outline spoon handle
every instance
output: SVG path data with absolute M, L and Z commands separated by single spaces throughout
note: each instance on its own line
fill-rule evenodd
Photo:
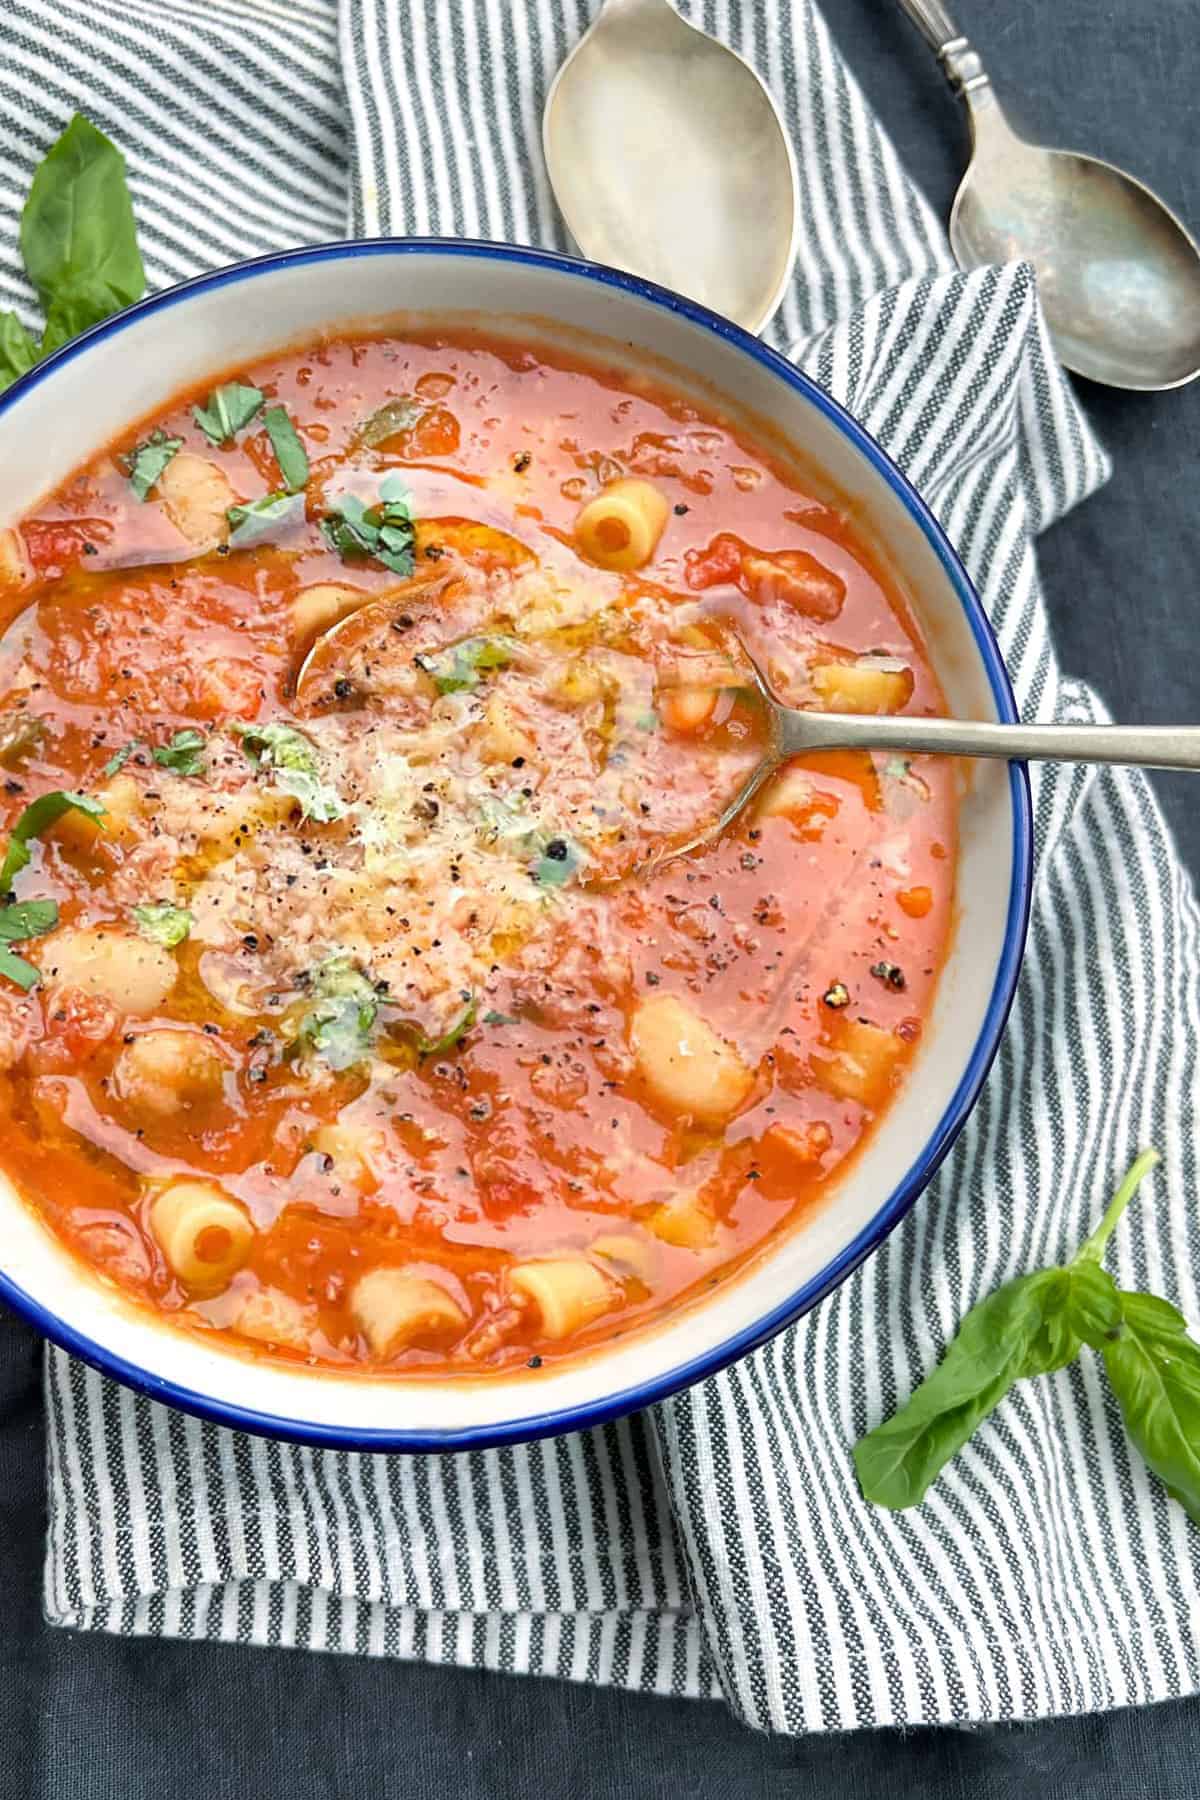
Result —
M 934 51 L 952 88 L 971 103 L 975 91 L 989 87 L 990 83 L 979 57 L 940 0 L 898 0 L 901 8 L 920 31 Z
M 900 0 L 901 7 L 939 56 L 947 45 L 965 36 L 956 25 L 947 9 L 937 0 Z
M 1018 725 L 923 718 L 814 713 L 780 707 L 780 753 L 785 757 L 827 748 L 860 748 L 884 751 L 945 754 L 989 758 L 1135 765 L 1152 768 L 1200 771 L 1200 726 L 1127 727 L 1114 725 Z

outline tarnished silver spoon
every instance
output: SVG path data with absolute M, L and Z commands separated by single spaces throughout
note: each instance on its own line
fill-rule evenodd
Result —
M 797 174 L 790 144 L 774 101 L 756 73 L 737 54 L 682 19 L 667 0 L 609 0 L 562 67 L 548 94 L 543 117 L 544 152 L 554 192 L 568 227 L 586 256 L 672 287 L 757 333 L 779 307 L 796 253 L 799 211 Z
M 761 759 L 720 815 L 691 838 L 666 847 L 638 869 L 641 874 L 716 840 L 747 807 L 765 781 L 791 758 L 823 751 L 855 749 L 903 754 L 926 753 L 990 759 L 1095 763 L 1200 772 L 1200 726 L 1018 725 L 917 716 L 848 714 L 788 708 L 773 696 L 760 668 L 734 633 L 730 640 L 765 706 L 768 719 L 767 746 Z
M 1147 392 L 1178 387 L 1200 375 L 1200 247 L 1161 200 L 1144 185 L 1111 164 L 1088 156 L 1031 145 L 1014 133 L 1001 110 L 979 57 L 939 0 L 899 0 L 935 51 L 949 82 L 968 108 L 974 155 L 955 197 L 948 231 L 957 261 L 965 268 L 1026 257 L 1037 268 L 1041 298 L 1058 355 L 1068 368 L 1104 385 Z

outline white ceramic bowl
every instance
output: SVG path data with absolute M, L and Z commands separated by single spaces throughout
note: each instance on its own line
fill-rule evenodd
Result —
M 1027 920 L 1031 854 L 1030 807 L 1023 767 L 979 764 L 962 809 L 956 934 L 908 1084 L 841 1183 L 813 1218 L 760 1253 L 740 1276 L 658 1324 L 562 1366 L 461 1380 L 351 1379 L 253 1360 L 162 1323 L 77 1265 L 0 1177 L 0 1296 L 47 1336 L 122 1381 L 166 1402 L 244 1429 L 334 1446 L 434 1450 L 528 1438 L 594 1423 L 660 1398 L 740 1356 L 811 1306 L 881 1242 L 929 1179 L 963 1123 L 993 1058 L 1015 986 Z M 1014 719 L 1016 710 L 998 648 L 963 567 L 914 490 L 871 439 L 820 390 L 753 338 L 695 304 L 609 269 L 522 249 L 444 240 L 376 241 L 320 247 L 239 264 L 155 296 L 91 331 L 30 372 L 0 399 L 0 523 L 14 520 L 115 434 L 166 403 L 180 387 L 318 333 L 414 313 L 443 323 L 472 314 L 490 330 L 544 343 L 589 333 L 617 360 L 665 362 L 672 384 L 753 423 L 767 420 L 853 507 L 911 599 L 952 710 L 967 717 Z

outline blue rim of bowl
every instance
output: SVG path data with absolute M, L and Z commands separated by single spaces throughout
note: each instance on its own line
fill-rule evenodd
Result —
M 750 1353 L 832 1291 L 883 1242 L 932 1178 L 970 1113 L 997 1051 L 1014 995 L 1025 944 L 1032 890 L 1032 814 L 1027 766 L 1009 764 L 1013 825 L 1012 871 L 1003 946 L 987 1011 L 963 1075 L 923 1149 L 873 1218 L 823 1269 L 764 1317 L 654 1380 L 576 1407 L 453 1431 L 339 1428 L 237 1407 L 168 1381 L 99 1346 L 36 1302 L 0 1270 L 0 1299 L 58 1346 L 136 1391 L 216 1424 L 285 1441 L 348 1450 L 432 1453 L 494 1447 L 598 1426 L 674 1395 Z M 633 275 L 557 253 L 478 240 L 414 238 L 341 241 L 248 259 L 158 292 L 92 328 L 33 367 L 0 396 L 0 430 L 6 412 L 54 371 L 147 316 L 213 289 L 304 264 L 379 255 L 441 255 L 543 268 L 623 292 L 682 317 L 749 356 L 802 396 L 849 440 L 909 513 L 934 551 L 968 619 L 1000 720 L 1015 723 L 1019 716 L 1003 657 L 974 586 L 940 526 L 906 477 L 849 413 L 781 355 L 702 305 Z

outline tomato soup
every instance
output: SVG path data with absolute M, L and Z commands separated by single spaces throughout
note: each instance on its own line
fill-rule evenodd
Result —
M 928 1015 L 952 920 L 955 777 L 935 760 L 832 753 L 787 764 L 726 830 L 705 838 L 765 752 L 765 719 L 746 651 L 783 701 L 833 711 L 939 713 L 943 701 L 912 616 L 850 518 L 750 434 L 627 369 L 460 332 L 337 338 L 227 374 L 112 445 L 0 540 L 0 772 L 5 854 L 0 876 L 0 1168 L 55 1233 L 102 1277 L 185 1328 L 294 1362 L 375 1373 L 479 1373 L 594 1347 L 697 1297 L 825 1200 L 902 1082 Z

